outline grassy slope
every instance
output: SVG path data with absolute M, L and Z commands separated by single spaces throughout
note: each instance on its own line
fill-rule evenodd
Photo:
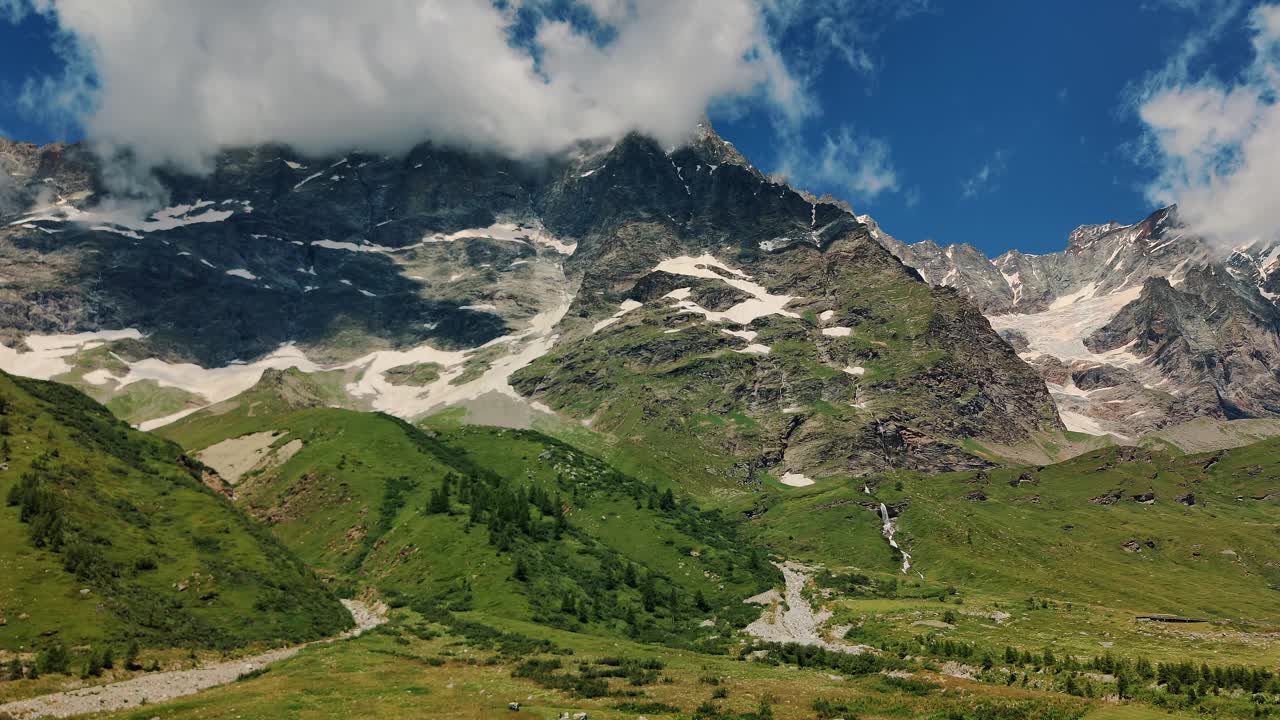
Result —
M 15 378 L 0 373 L 0 397 L 5 398 L 9 468 L 0 473 L 0 494 L 6 496 L 28 476 L 53 500 L 62 541 L 34 547 L 33 522 L 20 522 L 20 506 L 0 506 L 0 606 L 0 649 L 39 648 L 55 637 L 71 645 L 132 639 L 159 646 L 232 647 L 265 640 L 304 640 L 329 634 L 350 624 L 348 615 L 311 574 L 264 530 L 200 482 L 198 470 L 184 464 L 178 446 L 130 429 L 100 406 L 67 386 Z
M 259 388 L 214 412 L 200 412 L 162 430 L 193 452 L 224 439 L 266 430 L 279 431 L 276 446 L 300 438 L 304 447 L 282 465 L 242 479 L 237 500 L 251 513 L 272 521 L 275 535 L 325 576 L 353 591 L 367 584 L 407 603 L 422 602 L 609 633 L 680 634 L 690 643 L 718 633 L 714 628 L 697 628 L 696 622 L 714 613 L 744 620 L 752 612 L 738 600 L 769 585 L 773 568 L 751 567 L 729 523 L 681 503 L 664 509 L 653 487 L 618 473 L 602 461 L 536 432 L 467 427 L 423 431 L 387 416 L 333 409 L 293 407 Z M 449 473 L 489 478 L 513 488 L 540 488 L 566 508 L 567 527 L 559 539 L 548 536 L 555 519 L 530 506 L 536 537 L 516 537 L 504 548 L 488 526 L 488 515 L 469 523 L 469 505 L 458 501 L 456 484 L 449 514 L 424 511 Z M 608 589 L 609 565 L 616 576 L 627 563 L 636 566 L 639 578 L 652 577 L 661 602 L 649 612 L 642 608 L 642 583 Z M 565 595 L 587 608 L 585 613 L 562 613 Z M 518 559 L 526 566 L 528 581 L 513 580 Z M 699 591 L 713 608 L 706 612 L 693 606 Z M 621 621 L 628 608 L 639 617 L 635 627 Z M 673 588 L 678 596 L 675 613 L 667 602 Z
M 897 579 L 902 587 L 897 598 L 849 601 L 856 614 L 881 617 L 902 632 L 922 632 L 912 622 L 937 619 L 949 605 L 921 597 L 951 585 L 959 589 L 966 605 L 949 609 L 1012 612 L 1012 621 L 1000 625 L 964 618 L 951 637 L 1037 647 L 1049 643 L 1088 655 L 1114 646 L 1116 652 L 1143 652 L 1170 659 L 1183 656 L 1244 662 L 1280 660 L 1278 649 L 1262 639 L 1279 627 L 1280 525 L 1276 513 L 1277 495 L 1267 500 L 1252 499 L 1280 492 L 1279 441 L 1269 441 L 1216 454 L 1188 456 L 1142 455 L 1126 463 L 1126 449 L 1108 447 L 1053 466 L 927 476 L 906 474 L 882 479 L 873 497 L 859 487 L 835 484 L 786 493 L 790 499 L 765 501 L 769 509 L 755 524 L 759 539 L 778 551 L 836 569 L 849 566 L 876 577 Z M 912 556 L 912 574 L 898 572 L 900 559 L 878 535 L 878 518 L 860 502 L 910 502 L 898 522 L 898 540 Z M 1136 614 L 1169 613 L 1215 621 L 1218 626 L 1134 623 Z M 1119 490 L 1124 496 L 1112 505 L 1093 504 L 1089 500 Z M 1050 598 L 1051 608 L 1026 609 L 1026 597 Z M 1133 494 L 1155 492 L 1155 504 L 1138 504 Z M 1174 498 L 1193 492 L 1196 504 L 1187 507 Z M 1010 486 L 1024 472 L 1034 483 Z M 1129 541 L 1136 541 L 1142 552 L 1125 551 Z M 1188 642 L 1196 633 L 1213 641 Z M 967 499 L 976 491 L 987 500 Z

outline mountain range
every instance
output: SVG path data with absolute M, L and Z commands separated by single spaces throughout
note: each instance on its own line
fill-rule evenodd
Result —
M 965 464 L 953 441 L 969 438 L 1004 448 L 1060 427 L 1036 382 L 979 325 L 973 306 L 1042 379 L 1065 429 L 1130 442 L 1193 422 L 1273 419 L 1280 404 L 1276 374 L 1280 245 L 1261 243 L 1224 253 L 1180 224 L 1175 208 L 1165 208 L 1134 225 L 1083 225 L 1070 234 L 1064 251 L 1036 256 L 1012 251 L 990 260 L 970 245 L 904 244 L 848 205 L 771 182 L 705 123 L 683 147 L 664 149 L 637 135 L 612 143 L 581 143 L 573 153 L 534 164 L 425 144 L 398 158 L 358 154 L 307 160 L 278 145 L 225 152 L 209 176 L 159 175 L 171 205 L 153 213 L 107 188 L 108 169 L 80 146 L 3 144 L 0 163 L 13 182 L 3 200 L 4 307 L 5 368 L 70 381 L 147 428 L 249 388 L 263 368 L 295 366 L 340 374 L 341 404 L 413 417 L 460 404 L 483 416 L 524 425 L 542 414 L 544 395 L 609 428 L 627 420 L 609 410 L 625 374 L 651 397 L 626 399 L 629 414 L 652 402 L 660 413 L 714 385 L 718 397 L 695 402 L 751 418 L 712 443 L 716 455 L 736 457 L 744 444 L 763 450 L 711 472 L 743 482 L 767 468 L 804 477 L 898 466 L 954 468 Z M 627 369 L 593 394 L 583 376 L 512 374 L 538 358 L 574 358 L 574 372 L 601 373 L 589 356 L 644 316 L 622 306 L 636 302 L 707 320 L 692 331 L 640 338 Z M 958 291 L 968 303 L 933 292 L 918 307 L 896 306 L 917 280 Z M 674 360 L 715 366 L 688 385 Z M 912 365 L 950 378 L 942 381 L 896 377 Z M 924 327 L 898 326 L 899 319 L 933 314 Z M 669 393 L 655 393 L 654 373 L 673 379 Z M 787 339 L 783 344 L 755 341 L 761 332 Z M 904 274 L 875 244 L 916 272 Z M 815 437 L 853 448 L 837 454 Z M 931 346 L 955 349 L 925 361 Z M 110 355 L 84 346 L 112 342 Z M 697 409 L 682 411 L 680 435 Z M 598 339 L 592 327 L 618 326 Z
M 80 147 L 9 145 L 1 156 L 32 207 L 6 216 L 0 240 L 6 268 L 3 299 L 12 349 L 4 351 L 5 368 L 70 381 L 147 429 L 245 390 L 268 368 L 298 367 L 331 378 L 337 404 L 415 417 L 462 404 L 481 416 L 524 419 L 553 411 L 625 438 L 635 425 L 646 443 L 672 448 L 671 463 L 698 456 L 706 482 L 750 487 L 764 471 L 802 483 L 833 474 L 861 475 L 893 467 L 948 469 L 987 463 L 965 440 L 1010 446 L 1061 428 L 1046 388 L 968 301 L 923 282 L 872 238 L 870 229 L 839 204 L 816 200 L 766 178 L 706 124 L 683 146 L 668 150 L 637 134 L 611 144 L 583 144 L 573 153 L 535 166 L 425 144 L 402 157 L 301 158 L 279 146 L 225 152 L 207 177 L 161 175 L 173 205 L 142 217 L 103 185 L 104 173 Z

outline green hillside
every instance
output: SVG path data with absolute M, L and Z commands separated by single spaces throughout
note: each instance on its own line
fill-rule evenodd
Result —
M 875 618 L 864 626 L 863 640 L 906 637 L 925 632 L 994 645 L 1046 646 L 1084 655 L 1108 649 L 1120 654 L 1252 663 L 1280 661 L 1280 651 L 1270 639 L 1280 623 L 1280 441 L 1272 440 L 1236 449 L 1184 457 L 1125 447 L 1100 449 L 1061 464 L 929 476 L 905 473 L 874 479 L 865 492 L 861 484 L 820 487 L 762 499 L 753 528 L 758 539 L 776 552 L 834 570 L 827 584 L 842 591 L 836 623 Z M 896 540 L 912 559 L 909 573 L 901 572 L 902 558 L 880 534 L 879 502 L 898 509 Z M 1136 621 L 1150 615 L 1172 615 L 1204 622 L 1171 624 Z M 948 610 L 960 620 L 933 627 Z
M 276 536 L 343 592 L 354 593 L 372 585 L 395 604 L 424 608 L 471 611 L 591 632 L 712 648 L 727 641 L 722 623 L 744 624 L 758 612 L 740 600 L 772 585 L 777 574 L 762 555 L 745 548 L 735 526 L 718 512 L 704 512 L 669 490 L 638 481 L 593 456 L 537 432 L 475 427 L 425 430 L 384 415 L 305 406 L 306 376 L 292 371 L 267 376 L 262 384 L 239 398 L 165 427 L 163 434 L 208 457 L 256 433 L 274 433 L 258 465 L 243 476 L 236 487 L 237 504 L 271 525 Z
M 300 562 L 256 522 L 251 520 L 202 482 L 202 469 L 174 444 L 133 430 L 80 392 L 63 385 L 0 375 L 0 496 L 7 498 L 0 515 L 0 650 L 136 642 L 156 647 L 231 648 L 261 641 L 301 641 L 328 635 L 351 625 L 349 614 Z

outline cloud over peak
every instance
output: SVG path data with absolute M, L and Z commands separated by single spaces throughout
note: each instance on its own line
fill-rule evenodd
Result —
M 1234 247 L 1275 238 L 1280 224 L 1280 204 L 1275 203 L 1276 188 L 1280 188 L 1280 38 L 1280 5 L 1261 5 L 1248 16 L 1255 59 L 1238 77 L 1228 83 L 1209 77 L 1188 81 L 1184 72 L 1165 73 L 1146 92 L 1138 106 L 1138 115 L 1146 129 L 1145 146 L 1157 167 L 1158 175 L 1147 189 L 1148 198 L 1159 204 L 1178 203 L 1180 217 L 1193 229 L 1223 247 Z
M 776 116 L 795 121 L 813 112 L 801 81 L 791 74 L 767 34 L 763 11 L 753 0 L 719 0 L 712 2 L 585 0 L 573 9 L 593 21 L 591 26 L 543 11 L 548 3 L 477 0 L 392 0 L 359 4 L 344 0 L 230 0 L 214 3 L 201 0 L 29 0 L 29 8 L 52 15 L 73 44 L 66 76 L 28 83 L 29 105 L 75 115 L 92 141 L 108 148 L 129 148 L 144 167 L 168 163 L 199 170 L 220 147 L 285 141 L 305 153 L 322 154 L 354 147 L 385 152 L 403 150 L 426 139 L 520 155 L 555 152 L 577 139 L 616 136 L 635 129 L 672 143 L 685 137 L 711 102 L 750 98 L 764 102 Z M 521 38 L 518 21 L 530 25 Z

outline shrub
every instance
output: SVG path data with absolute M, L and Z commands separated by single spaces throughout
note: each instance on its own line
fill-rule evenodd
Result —
M 812 708 L 817 715 L 818 720 L 832 720 L 836 718 L 842 718 L 845 720 L 857 720 L 857 716 L 854 713 L 850 704 L 838 702 L 833 700 L 822 698 L 818 698 L 813 701 Z
M 37 655 L 37 665 L 41 673 L 51 673 L 68 674 L 70 667 L 70 657 L 66 645 L 59 641 Z
M 681 712 L 680 708 L 667 704 L 659 702 L 625 702 L 613 706 L 613 709 L 630 714 L 662 714 L 673 715 Z
M 882 685 L 891 690 L 917 696 L 927 695 L 941 686 L 934 683 L 915 678 L 901 677 L 889 675 L 880 678 Z

